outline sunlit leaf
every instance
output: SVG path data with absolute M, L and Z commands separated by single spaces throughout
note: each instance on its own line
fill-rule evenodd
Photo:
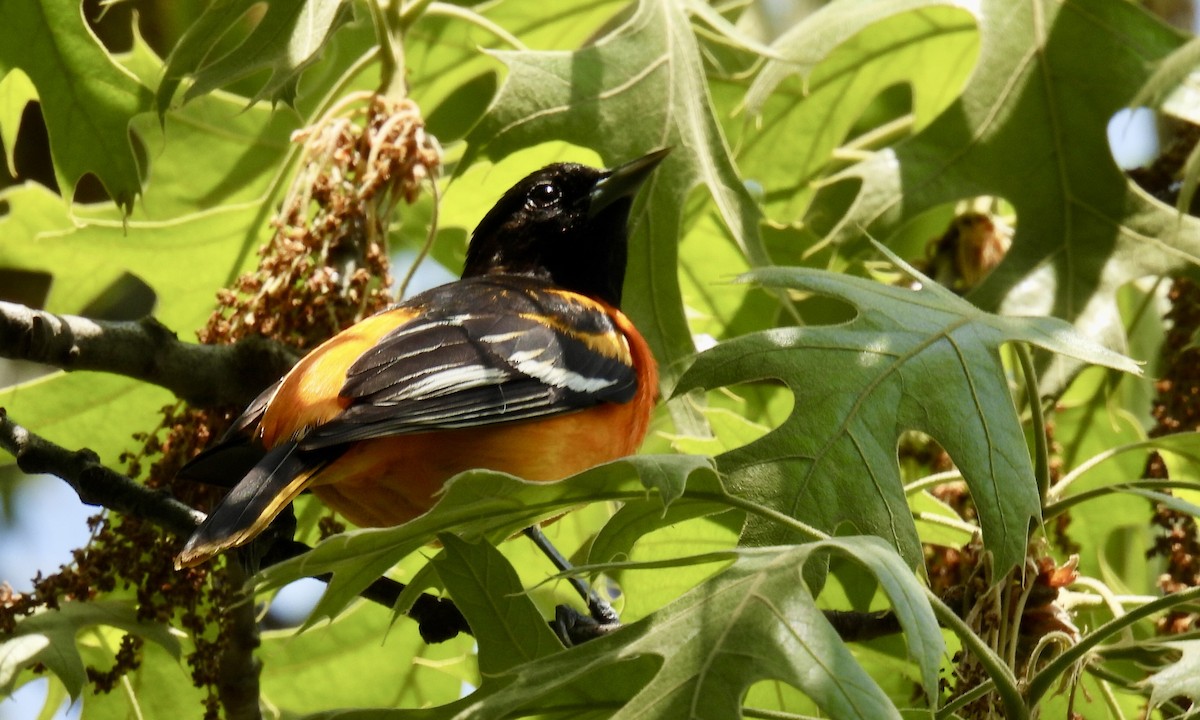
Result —
M 84 664 L 76 644 L 76 635 L 85 629 L 100 626 L 115 627 L 151 641 L 163 647 L 177 659 L 180 654 L 179 642 L 166 625 L 139 620 L 133 603 L 119 601 L 67 602 L 54 610 L 44 610 L 20 621 L 14 633 L 6 636 L 0 644 L 0 690 L 6 693 L 11 690 L 19 671 L 41 663 L 63 682 L 72 697 L 78 697 L 87 680 Z
M 427 513 L 397 528 L 357 531 L 330 538 L 305 555 L 267 569 L 260 577 L 260 588 L 278 587 L 305 576 L 331 572 L 334 576 L 308 622 L 338 615 L 366 586 L 406 556 L 432 541 L 438 533 L 451 530 L 466 538 L 488 537 L 494 540 L 503 539 L 538 521 L 585 503 L 618 499 L 641 499 L 655 494 L 664 505 L 692 486 L 716 501 L 722 494 L 708 458 L 676 455 L 672 456 L 636 456 L 600 466 L 555 483 L 531 483 L 500 473 L 480 471 L 465 472 L 448 482 L 438 503 Z
M 266 3 L 264 12 L 248 35 L 233 49 L 218 57 L 210 57 L 219 40 L 254 8 L 263 6 L 259 0 L 223 0 L 212 4 L 189 29 L 168 58 L 163 79 L 156 93 L 156 102 L 160 115 L 166 111 L 182 79 L 191 75 L 195 80 L 185 93 L 185 99 L 190 100 L 263 70 L 271 71 L 253 98 L 293 103 L 300 73 L 318 58 L 331 34 L 350 17 L 350 9 L 344 0 L 276 0 Z
M 844 538 L 833 541 L 787 548 L 767 548 L 730 554 L 733 565 L 660 611 L 609 636 L 513 669 L 497 677 L 486 677 L 480 689 L 460 702 L 421 717 L 500 717 L 518 713 L 544 712 L 564 704 L 595 708 L 614 718 L 737 718 L 745 691 L 758 679 L 775 678 L 804 691 L 833 718 L 897 718 L 901 716 L 874 681 L 855 660 L 814 603 L 801 578 L 803 566 L 814 554 L 833 551 L 862 563 L 883 582 L 908 634 L 909 651 L 924 669 L 924 690 L 934 692 L 943 641 L 917 582 L 904 565 L 884 544 L 869 538 Z M 365 713 L 348 717 L 404 718 L 404 713 Z
M 94 173 L 117 204 L 128 211 L 141 187 L 139 171 L 130 138 L 130 121 L 150 106 L 150 91 L 112 59 L 84 22 L 79 1 L 71 0 L 47 0 L 43 2 L 6 2 L 0 5 L 0 79 L 14 69 L 20 69 L 32 84 L 13 80 L 4 86 L 6 110 L 0 120 L 10 122 L 16 118 L 15 105 L 35 100 L 41 104 L 49 136 L 55 172 L 65 197 L 70 198 L 79 179 L 86 173 Z M 10 166 L 16 128 L 11 126 L 4 133 Z M 36 88 L 36 97 L 29 93 Z

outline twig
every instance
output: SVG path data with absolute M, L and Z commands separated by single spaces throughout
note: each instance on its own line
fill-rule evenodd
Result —
M 144 519 L 181 536 L 190 534 L 205 516 L 163 492 L 150 489 L 102 465 L 94 452 L 88 449 L 70 451 L 46 440 L 17 424 L 0 407 L 0 447 L 14 456 L 20 469 L 27 474 L 52 474 L 67 482 L 85 505 L 100 506 Z
M 895 613 L 889 610 L 884 611 L 868 612 L 825 610 L 824 614 L 841 639 L 847 642 L 863 642 L 889 635 L 899 634 L 903 630 Z
M 70 371 L 85 370 L 115 373 L 164 387 L 194 406 L 245 405 L 290 368 L 298 356 L 284 345 L 259 337 L 250 337 L 229 345 L 205 345 L 183 342 L 169 329 L 150 316 L 136 321 L 103 321 L 68 315 L 59 315 L 13 303 L 0 302 L 0 357 L 37 362 Z
M 30 432 L 15 422 L 0 407 L 0 448 L 16 457 L 18 467 L 25 473 L 54 475 L 67 482 L 85 504 L 103 507 L 145 520 L 181 537 L 189 536 L 205 518 L 204 513 L 191 508 L 162 491 L 153 490 L 102 465 L 94 452 L 87 449 L 70 451 Z M 458 608 L 450 600 L 425 593 L 419 596 L 407 615 L 419 623 L 419 632 L 426 641 L 432 643 L 442 642 L 470 629 Z M 361 593 L 364 598 L 390 608 L 395 605 L 405 586 L 388 578 L 379 578 Z M 280 544 L 265 565 L 273 564 L 308 551 L 308 545 L 294 541 Z M 330 575 L 316 577 L 328 583 Z

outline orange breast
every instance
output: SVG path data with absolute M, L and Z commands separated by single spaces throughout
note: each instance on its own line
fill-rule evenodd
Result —
M 635 416 L 633 403 L 622 405 L 608 405 L 540 420 L 382 438 L 358 443 L 314 478 L 311 488 L 318 498 L 358 526 L 391 526 L 400 524 L 430 509 L 445 480 L 468 469 L 485 468 L 502 471 L 533 481 L 554 481 L 607 461 L 635 453 L 645 432 L 646 420 Z

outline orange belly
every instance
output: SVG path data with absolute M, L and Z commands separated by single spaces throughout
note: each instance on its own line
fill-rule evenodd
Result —
M 378 527 L 399 525 L 430 509 L 445 481 L 464 470 L 483 468 L 505 472 L 528 480 L 542 482 L 558 480 L 601 463 L 636 453 L 648 426 L 648 405 L 636 401 L 621 405 L 607 405 L 545 419 L 475 428 L 386 437 L 358 443 L 313 478 L 310 487 L 320 500 L 360 527 Z

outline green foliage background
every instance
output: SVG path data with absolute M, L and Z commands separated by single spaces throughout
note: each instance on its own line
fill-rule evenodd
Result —
M 1197 443 L 1189 437 L 1147 442 L 1149 385 L 1129 358 L 1155 359 L 1162 328 L 1133 309 L 1153 300 L 1143 279 L 1189 272 L 1200 253 L 1199 221 L 1145 194 L 1113 164 L 1105 133 L 1109 118 L 1145 88 L 1157 65 L 1187 71 L 1171 58 L 1187 39 L 1123 0 L 835 1 L 786 28 L 769 25 L 757 3 L 704 4 L 696 0 L 447 3 L 398 1 L 379 8 L 338 0 L 225 0 L 174 11 L 164 58 L 136 33 L 128 52 L 110 53 L 90 31 L 75 0 L 0 3 L 0 132 L 11 168 L 24 106 L 41 102 L 59 191 L 28 181 L 0 193 L 0 267 L 52 274 L 47 310 L 76 314 L 127 273 L 155 290 L 154 316 L 186 338 L 208 318 L 216 291 L 253 265 L 296 155 L 288 136 L 347 94 L 403 79 L 447 152 L 434 259 L 457 269 L 469 231 L 509 182 L 555 159 L 611 165 L 666 145 L 674 148 L 635 206 L 625 308 L 649 340 L 662 367 L 664 397 L 643 455 L 546 486 L 481 471 L 457 477 L 433 512 L 401 528 L 348 533 L 255 579 L 260 600 L 293 579 L 322 571 L 335 576 L 304 631 L 269 631 L 263 641 L 262 701 L 269 717 L 555 717 L 897 717 L 944 708 L 953 652 L 967 646 L 981 659 L 1008 717 L 1064 717 L 1069 702 L 1087 717 L 1137 717 L 1142 708 L 1200 692 L 1194 640 L 1164 645 L 1153 637 L 1150 612 L 1195 599 L 1192 594 L 1153 604 L 1159 570 L 1143 561 L 1157 487 L 1137 484 L 1147 447 L 1166 447 L 1181 511 L 1195 513 Z M 34 616 L 0 646 L 0 689 L 21 687 L 41 662 L 57 677 L 47 707 L 81 694 L 84 718 L 177 716 L 196 701 L 179 657 L 189 638 L 133 621 L 128 589 L 97 603 Z M 1026 679 L 922 588 L 922 543 L 959 547 L 978 529 L 998 574 L 1024 564 L 1030 537 L 1045 538 L 1042 519 L 1069 506 L 1083 584 L 1076 619 L 1086 641 Z M 121 377 L 58 373 L 0 392 L 0 405 L 24 426 L 70 448 L 87 445 L 112 465 L 171 398 L 165 391 Z M 966 301 L 928 282 L 919 291 L 882 283 L 945 229 L 957 200 L 998 195 L 1015 211 L 1017 232 L 1005 261 Z M 555 543 L 621 584 L 623 631 L 565 650 L 541 620 L 570 595 L 526 546 L 501 541 L 532 522 L 582 507 L 549 528 Z M 426 647 L 410 622 L 354 598 L 381 573 L 448 591 L 466 612 L 479 637 Z M 959 467 L 979 515 L 975 529 L 920 483 L 930 468 L 897 462 L 896 446 L 911 429 L 933 436 Z M 1033 451 L 1029 383 L 1012 344 L 1033 345 L 1042 396 L 1059 401 L 1052 418 L 1068 483 L 1044 493 L 1045 460 Z M 84 663 L 106 666 L 122 632 L 146 635 L 148 656 L 123 693 L 85 692 Z M 823 620 L 823 608 L 895 609 L 904 637 L 847 645 Z M 432 213 L 428 196 L 394 220 L 394 248 L 418 248 Z M 112 201 L 72 201 L 79 180 L 92 174 Z M 1072 668 L 1082 669 L 1080 694 L 1047 695 Z

